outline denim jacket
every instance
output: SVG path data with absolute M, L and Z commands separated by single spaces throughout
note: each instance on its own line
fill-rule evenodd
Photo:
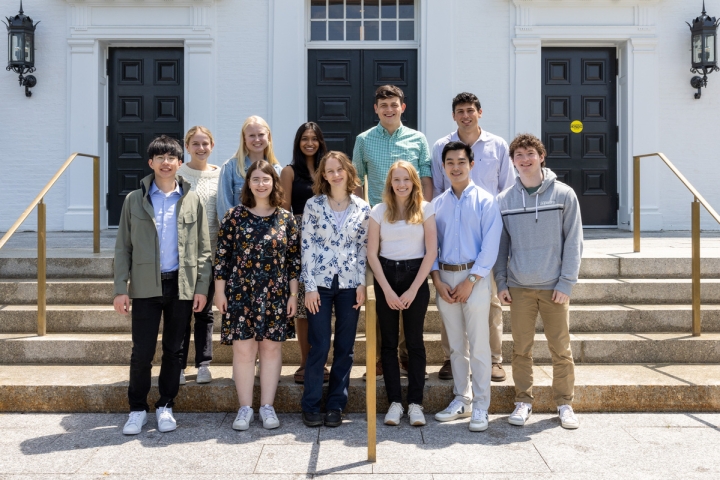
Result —
M 218 183 L 216 210 L 217 211 L 218 221 L 221 221 L 228 210 L 240 204 L 240 193 L 246 180 L 237 173 L 237 158 L 233 157 L 225 162 L 221 168 Z M 283 167 L 277 164 L 273 166 L 279 176 Z M 246 156 L 245 162 L 246 168 L 252 163 Z
M 306 204 L 303 215 L 302 244 L 302 279 L 308 292 L 317 291 L 318 287 L 330 288 L 335 274 L 339 276 L 339 289 L 356 288 L 365 283 L 367 248 L 367 236 L 370 208 L 367 202 L 352 194 L 346 219 L 341 227 L 337 227 L 335 217 L 325 195 L 311 197 Z

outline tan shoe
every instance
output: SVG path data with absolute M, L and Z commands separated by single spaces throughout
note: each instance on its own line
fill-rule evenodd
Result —
M 376 364 L 376 381 L 384 380 L 383 379 L 383 372 L 381 360 L 378 360 Z M 366 380 L 367 372 L 363 374 L 363 380 Z
M 506 373 L 503 368 L 501 363 L 493 363 L 492 366 L 491 380 L 497 382 L 503 382 L 506 378 Z

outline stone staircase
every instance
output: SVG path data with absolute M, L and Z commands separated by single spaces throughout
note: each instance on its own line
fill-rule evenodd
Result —
M 690 336 L 690 260 L 684 257 L 590 254 L 583 258 L 580 280 L 573 292 L 570 321 L 572 348 L 576 364 L 576 394 L 574 404 L 576 411 L 720 411 L 720 258 L 703 258 L 702 268 L 703 334 L 699 338 Z M 127 384 L 131 346 L 129 319 L 116 314 L 112 308 L 112 260 L 110 251 L 100 255 L 78 254 L 48 258 L 47 336 L 36 337 L 36 260 L 6 255 L 0 259 L 0 411 L 117 412 L 127 411 Z M 217 313 L 212 384 L 195 385 L 195 370 L 187 370 L 188 385 L 181 387 L 176 407 L 177 411 L 232 411 L 238 408 L 235 387 L 231 380 L 231 348 L 219 344 L 219 318 Z M 443 409 L 452 396 L 452 382 L 439 380 L 437 374 L 443 359 L 439 333 L 440 317 L 432 299 L 424 330 L 430 378 L 426 383 L 425 408 L 428 413 Z M 297 341 L 291 340 L 283 346 L 283 375 L 277 392 L 276 409 L 281 412 L 298 412 L 303 388 L 291 379 L 301 356 Z M 536 411 L 552 411 L 550 354 L 538 320 L 535 352 Z M 511 412 L 514 394 L 510 364 L 512 349 L 508 310 L 504 311 L 503 351 L 508 380 L 493 384 L 491 412 Z M 362 311 L 356 345 L 356 366 L 353 370 L 348 411 L 360 412 L 365 410 L 365 384 L 362 378 L 365 360 L 364 315 Z M 387 406 L 382 380 L 378 384 L 378 412 L 384 412 Z M 155 359 L 159 366 L 160 341 Z M 154 386 L 150 399 L 158 395 Z

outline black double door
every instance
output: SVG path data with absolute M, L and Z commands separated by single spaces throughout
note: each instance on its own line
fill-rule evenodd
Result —
M 329 149 L 343 151 L 351 157 L 356 135 L 376 125 L 379 120 L 374 111 L 374 93 L 379 86 L 390 84 L 398 86 L 403 91 L 407 107 L 402 117 L 403 124 L 417 130 L 418 113 L 417 50 L 308 50 L 308 120 L 317 122 L 322 130 Z
M 148 165 L 147 148 L 152 139 L 164 133 L 179 140 L 181 144 L 184 135 L 183 62 L 183 48 L 112 48 L 109 53 L 108 66 L 109 91 L 108 158 L 108 225 L 113 226 L 118 225 L 121 209 L 125 196 L 132 191 L 139 188 L 141 179 L 151 172 Z
M 615 48 L 543 48 L 542 53 L 543 140 L 547 150 L 547 166 L 557 174 L 559 180 L 571 186 L 577 194 L 584 226 L 617 226 L 618 197 L 617 192 L 617 144 L 618 138 L 616 96 L 617 79 L 616 52 Z

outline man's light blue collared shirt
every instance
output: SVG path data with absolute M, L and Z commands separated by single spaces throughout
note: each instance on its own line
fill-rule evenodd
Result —
M 467 273 L 483 277 L 488 276 L 496 261 L 503 225 L 499 208 L 493 196 L 471 181 L 458 199 L 451 187 L 433 200 L 438 236 L 438 257 L 433 266 L 433 270 L 439 270 L 438 262 L 451 265 L 457 265 L 475 261 L 475 265 Z
M 182 196 L 182 190 L 180 186 L 177 182 L 174 190 L 166 194 L 160 191 L 153 180 L 150 189 L 149 194 L 155 215 L 155 222 L 158 235 L 160 251 L 160 264 L 161 272 L 169 272 L 178 270 L 179 266 L 178 239 L 178 234 L 176 210 L 176 205 L 178 201 Z

